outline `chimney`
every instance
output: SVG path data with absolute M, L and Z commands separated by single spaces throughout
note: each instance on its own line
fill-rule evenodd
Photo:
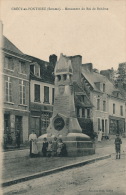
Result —
M 113 71 L 111 70 L 104 70 L 100 71 L 100 74 L 106 77 L 111 81 L 113 81 Z
M 49 60 L 50 66 L 51 64 L 54 68 L 55 67 L 57 60 L 57 56 L 54 54 L 53 54 L 49 56 Z
M 80 55 L 76 55 L 74 56 L 68 56 L 68 59 L 72 60 L 71 61 L 72 66 L 73 70 L 73 81 L 78 83 L 79 85 L 81 82 L 81 70 L 82 60 L 82 56 Z
M 91 63 L 85 63 L 87 64 L 82 64 L 82 67 L 85 69 L 90 71 L 91 72 L 92 72 L 93 66 L 93 64 Z

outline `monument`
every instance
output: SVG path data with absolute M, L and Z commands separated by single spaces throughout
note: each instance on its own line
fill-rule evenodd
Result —
M 91 140 L 90 141 L 90 137 L 82 133 L 82 130 L 80 126 L 76 117 L 75 107 L 74 96 L 73 75 L 73 69 L 72 64 L 70 59 L 62 54 L 61 53 L 59 60 L 56 64 L 55 69 L 55 96 L 54 101 L 53 114 L 50 120 L 50 123 L 47 129 L 47 134 L 42 135 L 40 138 L 48 137 L 46 138 L 49 140 L 55 138 L 53 137 L 61 138 L 66 145 L 67 148 L 68 156 L 79 156 L 93 154 L 95 153 L 94 146 Z

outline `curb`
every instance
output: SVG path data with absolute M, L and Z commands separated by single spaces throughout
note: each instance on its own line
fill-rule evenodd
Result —
M 2 183 L 2 187 L 5 187 L 13 185 L 19 183 L 34 179 L 38 178 L 52 174 L 56 173 L 60 171 L 62 171 L 76 167 L 83 166 L 90 163 L 94 163 L 99 160 L 103 160 L 111 157 L 110 153 L 109 155 L 107 155 L 99 157 L 92 159 L 87 160 L 72 164 L 68 165 L 53 169 L 46 171 L 31 175 L 17 179 L 9 181 Z

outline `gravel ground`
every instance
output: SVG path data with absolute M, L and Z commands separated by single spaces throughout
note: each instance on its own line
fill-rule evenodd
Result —
M 4 192 L 3 190 L 4 195 L 12 195 L 16 194 L 35 195 L 126 195 L 126 156 L 125 154 L 123 154 L 121 159 L 116 161 L 115 156 L 116 155 L 112 155 L 112 158 L 104 160 L 98 161 L 98 162 L 81 167 L 68 170 L 47 176 L 46 176 L 42 178 L 36 179 L 4 188 Z
M 43 171 L 45 171 L 59 167 L 82 161 L 101 156 L 108 154 L 114 153 L 115 152 L 114 147 L 114 140 L 109 140 L 111 141 L 103 141 L 100 143 L 96 143 L 96 154 L 94 155 L 78 157 L 61 157 L 45 158 L 41 157 L 35 158 L 29 158 L 29 151 L 27 148 L 26 150 L 14 151 L 5 152 L 4 154 L 4 158 L 3 174 L 3 182 L 19 178 L 26 176 Z M 123 143 L 126 142 L 126 138 L 125 140 L 124 138 Z

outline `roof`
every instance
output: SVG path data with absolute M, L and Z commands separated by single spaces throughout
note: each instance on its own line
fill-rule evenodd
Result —
M 3 49 L 8 50 L 9 51 L 20 55 L 24 55 L 24 53 L 19 50 L 13 43 L 4 36 L 3 37 Z
M 85 69 L 83 65 L 82 68 L 82 74 L 88 82 L 93 88 L 94 90 L 98 92 L 103 92 L 99 90 L 95 84 L 96 83 L 105 83 L 106 87 L 106 89 L 105 89 L 107 94 L 113 96 L 114 96 L 114 92 L 118 92 L 116 91 L 120 92 L 120 90 L 115 87 L 113 83 L 109 80 L 108 79 L 108 78 L 104 76 L 99 73 L 94 72 L 89 70 L 86 68 Z M 122 98 L 123 100 L 123 97 L 119 97 Z
M 93 107 L 93 105 L 85 92 L 76 82 L 73 82 L 74 89 L 75 95 L 75 105 L 79 107 L 85 108 L 89 108 Z M 85 97 L 83 102 L 81 98 L 82 96 L 83 94 Z
M 38 77 L 31 73 L 30 76 L 31 79 L 44 82 L 52 84 L 54 84 L 54 75 L 53 71 L 54 73 L 54 68 L 49 62 L 41 60 L 42 59 L 37 58 L 32 56 L 26 55 L 26 58 L 30 60 L 31 60 L 31 61 L 33 64 L 37 62 L 37 63 L 40 67 L 40 77 Z
M 98 82 L 102 82 L 106 83 L 107 78 L 105 76 L 101 75 L 98 73 L 91 71 L 90 71 L 86 69 L 82 66 L 82 74 L 85 78 L 90 84 L 93 88 L 95 90 L 99 92 L 102 92 L 96 87 L 95 83 Z
M 33 56 L 27 55 L 25 55 L 27 59 L 31 60 L 31 62 L 36 62 L 40 65 L 44 65 L 46 63 L 48 66 L 49 64 L 49 62 L 43 60 Z
M 72 67 L 71 60 L 67 57 L 61 53 L 60 56 L 59 60 L 56 64 L 55 69 L 55 75 L 62 74 L 73 73 L 73 68 Z

